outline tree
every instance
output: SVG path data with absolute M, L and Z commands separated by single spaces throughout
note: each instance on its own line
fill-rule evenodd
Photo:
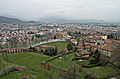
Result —
M 57 46 L 55 46 L 55 51 L 54 52 L 56 56 L 58 52 Z
M 89 60 L 91 64 L 95 64 L 96 62 L 95 58 L 93 57 L 92 56 Z
M 109 39 L 113 39 L 114 37 L 112 33 L 110 35 L 109 34 L 107 38 Z
M 46 48 L 45 53 L 47 55 L 53 56 L 57 55 L 57 48 L 53 48 L 51 47 L 47 49 Z
M 58 37 L 54 36 L 54 40 L 55 39 Z
M 68 51 L 72 50 L 73 48 L 74 47 L 70 44 L 68 44 L 67 47 Z

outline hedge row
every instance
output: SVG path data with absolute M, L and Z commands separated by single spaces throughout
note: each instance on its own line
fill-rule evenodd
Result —
M 86 65 L 84 65 L 81 67 L 89 68 L 98 66 L 98 64 L 90 64 Z
M 72 59 L 72 61 L 77 60 L 78 60 L 82 59 L 83 60 L 88 58 L 82 57 L 76 57 Z
M 50 58 L 44 61 L 45 62 L 47 62 L 60 57 L 66 54 L 66 55 L 71 53 L 73 52 L 66 52 L 68 53 L 64 52 L 66 53 L 62 53 Z

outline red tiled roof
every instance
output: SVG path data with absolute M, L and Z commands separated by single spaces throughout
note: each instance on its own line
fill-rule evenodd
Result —
M 77 42 L 77 40 L 75 39 L 71 39 L 72 41 Z
M 74 53 L 78 56 L 82 56 L 82 54 L 78 53 Z
M 77 48 L 81 49 L 85 48 L 82 46 L 76 46 Z
M 85 55 L 82 57 L 88 58 L 89 56 L 90 55 Z
M 101 47 L 101 49 L 112 52 L 114 51 L 114 47 L 107 45 L 105 45 Z
M 111 44 L 114 42 L 110 39 L 107 39 L 103 41 L 107 42 L 105 43 Z

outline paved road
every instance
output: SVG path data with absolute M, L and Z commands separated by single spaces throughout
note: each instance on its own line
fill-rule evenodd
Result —
M 42 44 L 54 42 L 61 41 L 67 41 L 64 39 L 52 39 L 54 40 L 50 40 L 42 42 L 32 45 L 31 46 L 32 47 L 34 47 Z M 27 48 L 30 48 L 30 45 L 29 47 L 25 47 Z

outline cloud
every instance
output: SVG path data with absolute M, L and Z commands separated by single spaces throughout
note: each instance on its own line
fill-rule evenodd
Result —
M 45 16 L 52 16 L 54 15 L 66 17 L 66 16 L 72 18 L 79 19 L 79 18 L 83 19 L 86 18 L 95 19 L 93 18 L 102 19 L 120 19 L 120 0 L 0 0 L 0 15 L 9 15 L 19 17 L 25 19 L 29 19 L 27 20 L 38 18 Z

